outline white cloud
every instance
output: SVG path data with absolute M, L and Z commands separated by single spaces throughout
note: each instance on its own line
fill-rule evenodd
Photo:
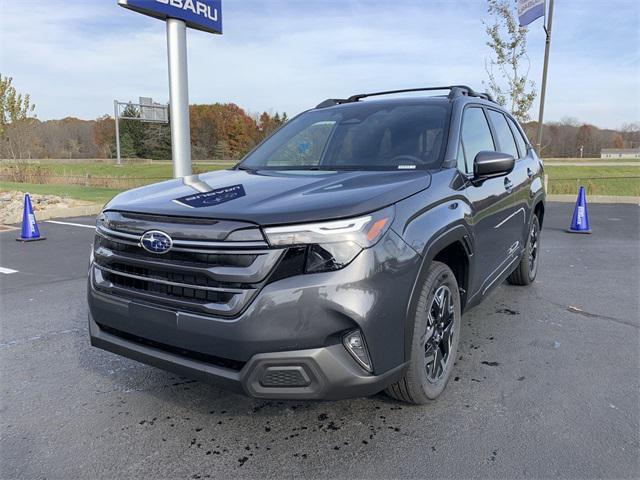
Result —
M 481 0 L 461 2 L 398 1 L 390 11 L 381 8 L 389 2 L 306 1 L 224 2 L 225 35 L 219 37 L 196 32 L 189 32 L 190 88 L 191 102 L 234 102 L 250 111 L 277 110 L 294 114 L 328 97 L 344 96 L 363 91 L 438 84 L 467 83 L 478 88 L 485 78 L 484 59 L 488 53 L 481 21 L 485 7 Z M 111 111 L 112 99 L 130 100 L 142 95 L 166 101 L 168 94 L 164 29 L 162 24 L 117 7 L 115 0 L 77 1 L 69 5 L 61 0 L 30 0 L 2 3 L 0 72 L 14 76 L 15 85 L 32 94 L 41 119 L 72 115 L 90 119 Z M 638 93 L 639 57 L 637 25 L 639 17 L 634 3 L 621 0 L 609 20 L 615 20 L 627 38 L 622 41 L 599 35 L 607 26 L 597 24 L 593 18 L 599 10 L 593 1 L 567 5 L 557 2 L 546 112 L 549 121 L 570 115 L 599 125 L 614 127 L 640 118 Z M 540 22 L 530 32 L 531 78 L 539 85 L 543 46 Z

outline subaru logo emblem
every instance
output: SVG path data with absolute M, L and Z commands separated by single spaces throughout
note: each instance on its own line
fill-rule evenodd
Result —
M 142 235 L 140 243 L 143 248 L 149 252 L 157 254 L 164 254 L 170 251 L 173 242 L 170 236 L 163 232 L 159 231 L 148 231 Z

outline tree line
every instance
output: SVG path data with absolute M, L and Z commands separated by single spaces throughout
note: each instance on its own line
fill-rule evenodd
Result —
M 41 121 L 36 118 L 34 105 L 28 94 L 20 94 L 13 85 L 13 78 L 0 75 L 0 159 L 47 159 L 116 158 L 115 119 L 107 114 L 95 120 L 84 120 L 72 117 L 56 120 Z M 251 114 L 233 103 L 190 105 L 192 157 L 196 159 L 216 159 L 235 160 L 240 158 L 261 141 L 288 120 L 287 113 L 272 113 Z M 169 125 L 121 119 L 120 124 L 121 155 L 125 158 L 171 159 L 171 134 Z M 129 104 L 120 115 L 127 117 L 140 117 L 140 112 L 136 106 Z
M 571 117 L 565 117 L 561 121 L 544 123 L 543 138 L 540 155 L 544 158 L 599 158 L 602 149 L 613 148 L 640 148 L 640 122 L 626 123 L 616 130 L 612 129 L 602 129 L 590 124 L 580 122 L 576 119 Z M 522 125 L 531 143 L 534 143 L 538 122 L 527 122 Z
M 0 75 L 0 159 L 54 158 L 59 159 L 116 158 L 115 123 L 113 117 L 106 115 L 94 120 L 83 120 L 71 117 L 58 120 L 39 121 L 35 116 L 35 108 L 28 95 L 19 94 L 13 86 L 11 78 Z M 195 160 L 208 159 L 237 160 L 288 120 L 286 113 L 274 113 L 250 114 L 234 103 L 190 105 L 192 155 Z M 640 122 L 624 124 L 619 130 L 602 129 L 590 124 L 582 123 L 573 118 L 566 118 L 558 122 L 545 122 L 541 156 L 549 158 L 570 157 L 599 157 L 602 148 L 640 148 Z M 133 120 L 120 120 L 121 149 L 123 158 L 171 159 L 171 138 L 169 125 L 142 122 Z M 534 138 L 538 122 L 524 122 L 523 126 L 530 139 Z M 124 110 L 125 117 L 137 117 L 140 113 L 131 105 Z
M 192 156 L 195 160 L 210 159 L 218 159 L 235 160 L 240 158 L 268 135 L 287 121 L 287 115 L 278 113 L 272 114 L 265 112 L 259 115 L 251 115 L 234 103 L 216 104 L 190 105 L 190 121 Z M 169 124 L 149 123 L 133 120 L 120 119 L 120 132 L 121 155 L 125 158 L 171 159 L 171 133 Z M 114 118 L 106 115 L 94 121 L 92 127 L 92 135 L 93 143 L 97 150 L 96 158 L 112 158 L 116 157 L 115 126 Z M 124 117 L 140 117 L 140 112 L 132 105 L 128 105 L 123 112 Z

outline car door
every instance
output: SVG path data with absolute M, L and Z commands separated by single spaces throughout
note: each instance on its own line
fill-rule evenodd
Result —
M 521 130 L 513 119 L 507 116 L 507 120 L 517 144 L 519 154 L 514 168 L 513 175 L 515 187 L 514 192 L 515 204 L 516 210 L 525 210 L 527 220 L 522 232 L 523 238 L 527 238 L 528 230 L 532 213 L 534 197 L 536 193 L 541 190 L 543 181 L 542 177 L 541 164 L 532 148 L 527 148 L 527 142 Z
M 517 250 L 518 255 L 525 246 L 526 233 L 531 209 L 530 203 L 531 199 L 529 194 L 532 177 L 527 174 L 527 162 L 523 161 L 523 156 L 526 157 L 526 147 L 523 154 L 518 146 L 513 130 L 509 123 L 508 116 L 503 112 L 493 109 L 487 109 L 487 113 L 497 142 L 499 151 L 513 156 L 516 161 L 514 169 L 509 175 L 512 185 L 512 192 L 514 205 L 513 212 L 513 217 L 509 226 L 515 239 L 519 242 Z
M 514 208 L 513 186 L 511 178 L 507 176 L 492 178 L 481 181 L 470 181 L 464 191 L 472 210 L 471 224 L 472 224 L 476 256 L 476 265 L 473 282 L 475 290 L 471 295 L 479 294 L 484 295 L 497 279 L 506 273 L 513 261 L 518 242 Z M 474 157 L 481 151 L 499 151 L 499 144 L 493 134 L 484 109 L 480 106 L 469 106 L 464 110 L 462 118 L 460 152 L 464 156 L 466 173 L 472 177 Z

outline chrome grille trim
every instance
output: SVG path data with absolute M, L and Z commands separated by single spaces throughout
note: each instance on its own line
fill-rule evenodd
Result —
M 96 264 L 95 268 L 108 273 L 133 279 L 143 281 L 157 283 L 176 287 L 187 288 L 197 290 L 202 290 L 234 294 L 241 294 L 245 293 L 247 289 L 227 288 L 212 287 L 193 284 L 188 284 L 161 279 L 151 276 L 145 276 L 137 275 L 112 269 Z
M 118 237 L 133 240 L 139 243 L 141 236 L 112 230 L 103 226 L 97 225 L 96 231 L 107 238 L 112 237 Z
M 135 242 L 122 239 L 114 236 L 110 236 L 104 232 L 99 228 L 96 228 L 96 234 L 102 237 L 115 242 L 118 243 L 134 246 L 141 246 L 139 241 L 135 241 Z M 138 239 L 141 237 L 137 237 Z
M 230 301 L 226 303 L 221 303 L 211 302 L 195 303 L 191 301 L 164 297 L 158 294 L 139 291 L 117 286 L 103 277 L 101 269 L 93 268 L 93 283 L 99 286 L 100 292 L 114 294 L 128 298 L 142 300 L 147 302 L 164 306 L 171 308 L 182 309 L 211 315 L 222 316 L 233 316 L 240 312 L 243 307 L 255 296 L 258 290 L 248 290 L 243 293 L 238 295 L 234 295 Z
M 194 241 L 178 240 L 174 240 L 174 245 L 188 247 L 192 246 L 217 248 L 224 247 L 239 247 L 258 248 L 260 247 L 267 248 L 268 244 L 264 242 L 240 242 L 228 241 L 214 242 Z
M 270 246 L 265 242 L 253 242 L 249 241 L 245 242 L 227 241 L 214 241 L 216 242 L 207 241 L 185 240 L 173 239 L 173 250 L 179 250 L 175 247 L 200 247 L 200 249 L 217 248 L 267 248 Z M 136 242 L 135 244 L 139 244 L 141 239 L 141 235 L 136 235 L 112 230 L 103 226 L 99 226 L 95 229 L 98 233 L 106 238 L 117 241 L 122 238 Z

